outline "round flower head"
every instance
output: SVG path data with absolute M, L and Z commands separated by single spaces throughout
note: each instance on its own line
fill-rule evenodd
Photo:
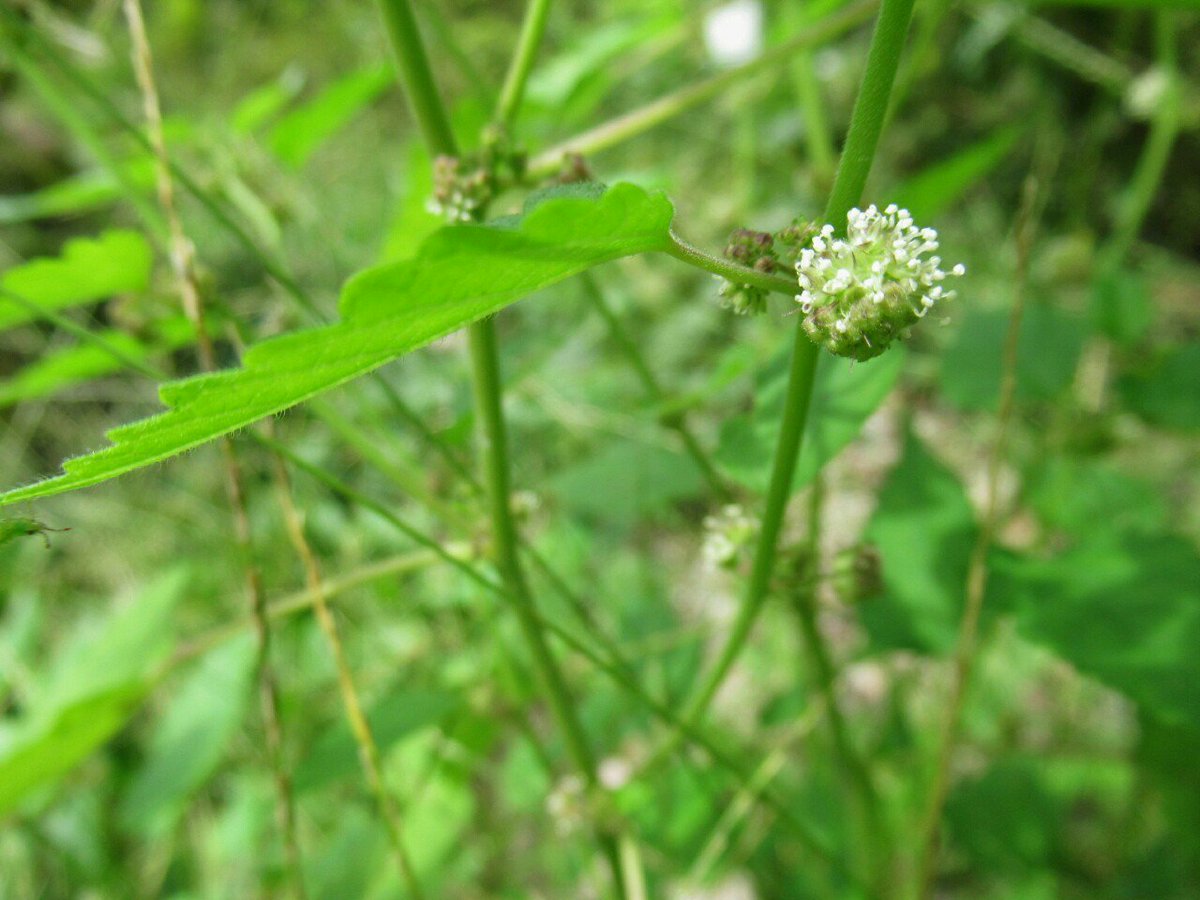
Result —
M 935 229 L 916 227 L 909 213 L 892 204 L 881 212 L 873 205 L 864 210 L 851 209 L 845 239 L 833 237 L 834 227 L 826 223 L 801 252 L 795 266 L 801 291 L 796 297 L 804 317 L 803 327 L 810 338 L 836 354 L 864 361 L 878 355 L 940 301 L 954 298 L 955 292 L 941 285 L 948 276 L 961 277 L 966 269 L 960 264 L 945 272 L 937 255 L 926 256 L 939 248 Z

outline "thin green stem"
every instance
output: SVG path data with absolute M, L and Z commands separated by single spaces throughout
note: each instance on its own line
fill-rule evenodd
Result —
M 20 306 L 36 316 L 52 323 L 60 330 L 73 335 L 81 341 L 95 346 L 108 354 L 119 363 L 159 382 L 166 379 L 166 373 L 145 360 L 136 358 L 101 335 L 77 324 L 69 318 L 54 310 L 43 306 L 30 299 L 7 288 L 0 287 L 0 296 Z
M 529 0 L 526 7 L 517 47 L 504 81 L 494 118 L 498 124 L 506 126 L 511 124 L 522 102 L 527 82 L 544 35 L 551 0 Z
M 1167 13 L 1160 13 L 1156 21 L 1157 53 L 1156 65 L 1165 75 L 1166 81 L 1151 124 L 1150 131 L 1118 210 L 1114 231 L 1101 253 L 1101 268 L 1111 271 L 1120 265 L 1135 242 L 1159 188 L 1173 147 L 1180 131 L 1182 94 L 1177 65 L 1177 54 L 1172 17 Z
M 743 752 L 723 749 L 701 726 L 685 722 L 668 704 L 654 699 L 641 686 L 625 662 L 599 654 L 571 632 L 535 610 L 534 615 L 544 630 L 590 662 L 654 714 L 664 725 L 680 733 L 690 743 L 704 750 L 715 764 L 726 770 L 744 785 L 750 782 L 755 767 L 742 762 Z M 512 605 L 507 588 L 502 582 L 480 571 L 466 554 L 448 549 L 439 541 L 399 517 L 386 506 L 346 483 L 321 467 L 312 463 L 281 442 L 252 431 L 248 435 L 258 443 L 284 456 L 296 468 L 356 505 L 375 514 L 417 544 L 485 590 Z M 852 877 L 839 862 L 829 841 L 796 815 L 793 805 L 767 789 L 754 792 L 757 799 L 774 811 L 805 844 L 811 852 L 828 862 L 841 874 Z
M 795 279 L 767 274 L 711 254 L 689 243 L 672 229 L 669 236 L 671 242 L 664 252 L 673 257 L 694 267 L 720 276 L 734 283 L 748 285 L 770 291 L 794 296 L 799 288 Z
M 565 680 L 542 631 L 531 594 L 519 563 L 517 532 L 510 507 L 507 437 L 502 407 L 502 386 L 493 320 L 488 318 L 471 326 L 468 331 L 477 408 L 481 424 L 492 528 L 493 551 L 512 607 L 573 761 L 591 792 L 600 791 L 595 761 Z M 403 88 L 431 154 L 455 155 L 457 149 L 408 0 L 379 0 L 393 45 Z M 617 894 L 622 898 L 626 894 L 621 855 L 616 836 L 598 824 L 596 840 L 611 870 Z
M 743 649 L 767 598 L 775 566 L 778 542 L 788 502 L 811 399 L 819 351 L 797 324 L 782 418 L 762 520 L 745 597 L 717 659 L 686 707 L 684 717 L 688 722 L 700 720 Z M 824 219 L 839 226 L 849 209 L 858 202 L 872 163 L 887 109 L 889 91 L 896 71 L 915 0 L 883 0 L 839 168 Z
M 625 354 L 650 400 L 660 407 L 665 406 L 668 399 L 664 390 L 648 364 L 638 345 L 627 332 L 619 317 L 609 305 L 594 276 L 588 271 L 580 276 L 585 295 L 593 307 L 604 320 L 613 339 Z M 687 423 L 685 414 L 680 412 L 662 417 L 663 425 L 675 431 L 687 452 L 715 494 L 722 499 L 728 499 L 731 495 L 730 490 Z
M 1017 257 L 1013 285 L 1013 303 L 1002 353 L 1000 395 L 997 417 L 998 429 L 986 463 L 985 498 L 981 524 L 969 559 L 964 594 L 964 608 L 954 653 L 952 678 L 935 759 L 931 783 L 915 846 L 917 867 L 912 889 L 915 899 L 927 896 L 937 869 L 941 817 L 949 790 L 951 762 L 961 734 L 962 712 L 975 666 L 979 627 L 988 579 L 988 556 L 997 526 L 999 510 L 999 478 L 1015 399 L 1019 340 L 1027 290 L 1031 250 L 1043 199 L 1038 179 L 1031 173 L 1025 184 L 1024 196 L 1014 229 Z
M 813 24 L 802 33 L 787 41 L 768 50 L 755 60 L 742 66 L 730 69 L 680 89 L 565 141 L 539 154 L 531 160 L 528 171 L 531 178 L 539 178 L 556 172 L 565 158 L 576 154 L 589 155 L 611 147 L 644 133 L 670 119 L 723 93 L 731 86 L 790 60 L 796 50 L 826 43 L 865 21 L 877 5 L 879 0 L 860 0 Z

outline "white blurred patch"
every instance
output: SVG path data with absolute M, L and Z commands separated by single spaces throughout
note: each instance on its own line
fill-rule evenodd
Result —
M 711 11 L 704 19 L 704 40 L 711 59 L 720 66 L 735 66 L 749 62 L 760 55 L 763 42 L 763 10 L 759 0 L 735 0 Z

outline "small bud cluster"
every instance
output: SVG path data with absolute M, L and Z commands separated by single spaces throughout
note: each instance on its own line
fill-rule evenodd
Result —
M 740 505 L 731 504 L 722 508 L 718 514 L 706 517 L 703 522 L 705 533 L 703 544 L 703 557 L 713 567 L 728 568 L 735 566 L 742 551 L 750 545 L 758 531 L 759 523 L 757 519 L 746 513 Z
M 427 204 L 429 211 L 453 222 L 481 221 L 492 201 L 504 190 L 519 182 L 524 173 L 526 155 L 512 147 L 505 133 L 498 129 L 490 129 L 484 136 L 483 145 L 478 151 L 459 157 L 440 155 L 433 162 L 433 192 Z
M 916 227 L 909 213 L 892 204 L 881 212 L 873 205 L 864 210 L 850 209 L 846 239 L 833 237 L 834 227 L 827 224 L 811 237 L 810 246 L 801 249 L 795 265 L 801 292 L 795 297 L 805 318 L 803 326 L 810 339 L 838 355 L 865 361 L 882 353 L 894 339 L 902 336 L 940 300 L 952 299 L 956 292 L 944 289 L 941 283 L 949 274 L 959 278 L 966 270 L 960 263 L 946 273 L 938 256 L 924 256 L 939 248 L 935 229 Z
M 774 247 L 774 236 L 769 233 L 739 228 L 732 232 L 724 252 L 726 258 L 759 272 L 770 274 L 781 268 Z M 721 307 L 731 309 L 736 315 L 757 315 L 766 311 L 767 290 L 761 288 L 733 282 L 720 276 L 715 276 L 720 284 L 719 293 Z
M 816 227 L 796 219 L 792 224 L 772 234 L 745 229 L 736 229 L 731 235 L 724 252 L 725 257 L 744 266 L 765 274 L 779 272 L 793 265 L 801 249 L 816 232 Z M 736 315 L 757 315 L 766 312 L 767 293 L 765 289 L 731 281 L 721 276 L 714 276 L 720 285 L 719 296 L 722 307 L 731 309 Z

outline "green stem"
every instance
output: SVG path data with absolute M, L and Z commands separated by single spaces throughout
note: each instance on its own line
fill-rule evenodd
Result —
M 801 326 L 797 325 L 780 429 L 765 506 L 745 598 L 717 660 L 685 709 L 686 721 L 699 721 L 741 652 L 768 596 L 779 540 L 811 399 L 819 348 L 808 340 Z M 915 0 L 883 0 L 843 153 L 824 219 L 839 226 L 860 197 L 875 154 L 887 109 L 889 92 L 896 71 Z
M 495 115 L 496 123 L 507 126 L 511 124 L 523 99 L 525 88 L 544 34 L 550 5 L 549 0 L 532 0 L 527 4 L 517 47 L 502 88 Z
M 449 120 L 437 90 L 412 8 L 408 0 L 378 0 L 378 5 L 387 28 L 397 67 L 400 83 L 430 153 L 457 156 L 457 146 Z
M 741 762 L 745 751 L 727 750 L 698 725 L 685 722 L 668 704 L 656 700 L 641 687 L 629 666 L 618 658 L 608 657 L 597 652 L 568 630 L 535 611 L 534 615 L 543 630 L 589 661 L 648 709 L 666 726 L 679 732 L 688 742 L 704 750 L 713 762 L 737 778 L 742 785 L 750 783 L 755 766 Z M 255 441 L 287 458 L 292 465 L 356 505 L 373 513 L 473 582 L 502 600 L 512 603 L 506 586 L 478 569 L 467 555 L 450 551 L 439 541 L 403 520 L 384 505 L 344 482 L 326 470 L 308 461 L 287 445 L 251 430 L 248 434 Z M 758 800 L 771 809 L 810 850 L 849 878 L 853 878 L 836 857 L 828 840 L 797 815 L 794 805 L 768 789 L 755 793 Z
M 626 331 L 619 317 L 609 305 L 594 277 L 589 271 L 580 276 L 586 297 L 608 326 L 610 334 L 626 355 L 650 400 L 660 407 L 664 406 L 669 398 L 649 366 L 639 347 Z M 715 494 L 722 499 L 728 499 L 732 494 L 687 423 L 684 413 L 680 412 L 662 418 L 663 425 L 674 430 L 688 453 Z
M 877 5 L 877 0 L 860 0 L 816 23 L 799 35 L 767 51 L 755 60 L 742 66 L 730 69 L 671 93 L 565 141 L 539 154 L 531 160 L 528 171 L 531 178 L 545 177 L 558 170 L 564 158 L 576 154 L 588 155 L 606 149 L 647 131 L 683 112 L 725 92 L 730 86 L 789 60 L 798 49 L 816 46 L 831 40 L 863 22 Z
M 505 593 L 517 618 L 573 762 L 591 791 L 600 791 L 595 761 L 563 676 L 546 642 L 518 556 L 518 538 L 510 506 L 507 437 L 502 407 L 502 386 L 493 320 L 488 318 L 471 326 L 468 331 L 477 408 L 483 426 L 482 430 L 495 559 L 507 589 Z M 456 143 L 438 93 L 408 0 L 378 0 L 393 44 L 403 88 L 431 154 L 457 155 Z M 618 896 L 625 897 L 625 882 L 618 841 L 613 833 L 598 827 L 597 842 L 610 867 Z
M 1166 13 L 1160 13 L 1156 21 L 1157 67 L 1163 71 L 1167 80 L 1150 127 L 1150 131 L 1118 211 L 1114 232 L 1101 252 L 1100 268 L 1111 271 L 1120 265 L 1136 240 L 1158 190 L 1181 125 L 1181 88 L 1177 66 L 1177 52 L 1172 18 Z
M 664 252 L 694 267 L 720 276 L 735 283 L 761 288 L 768 291 L 796 296 L 798 289 L 796 279 L 767 274 L 720 257 L 714 256 L 687 242 L 672 229 L 669 234 L 670 244 Z

